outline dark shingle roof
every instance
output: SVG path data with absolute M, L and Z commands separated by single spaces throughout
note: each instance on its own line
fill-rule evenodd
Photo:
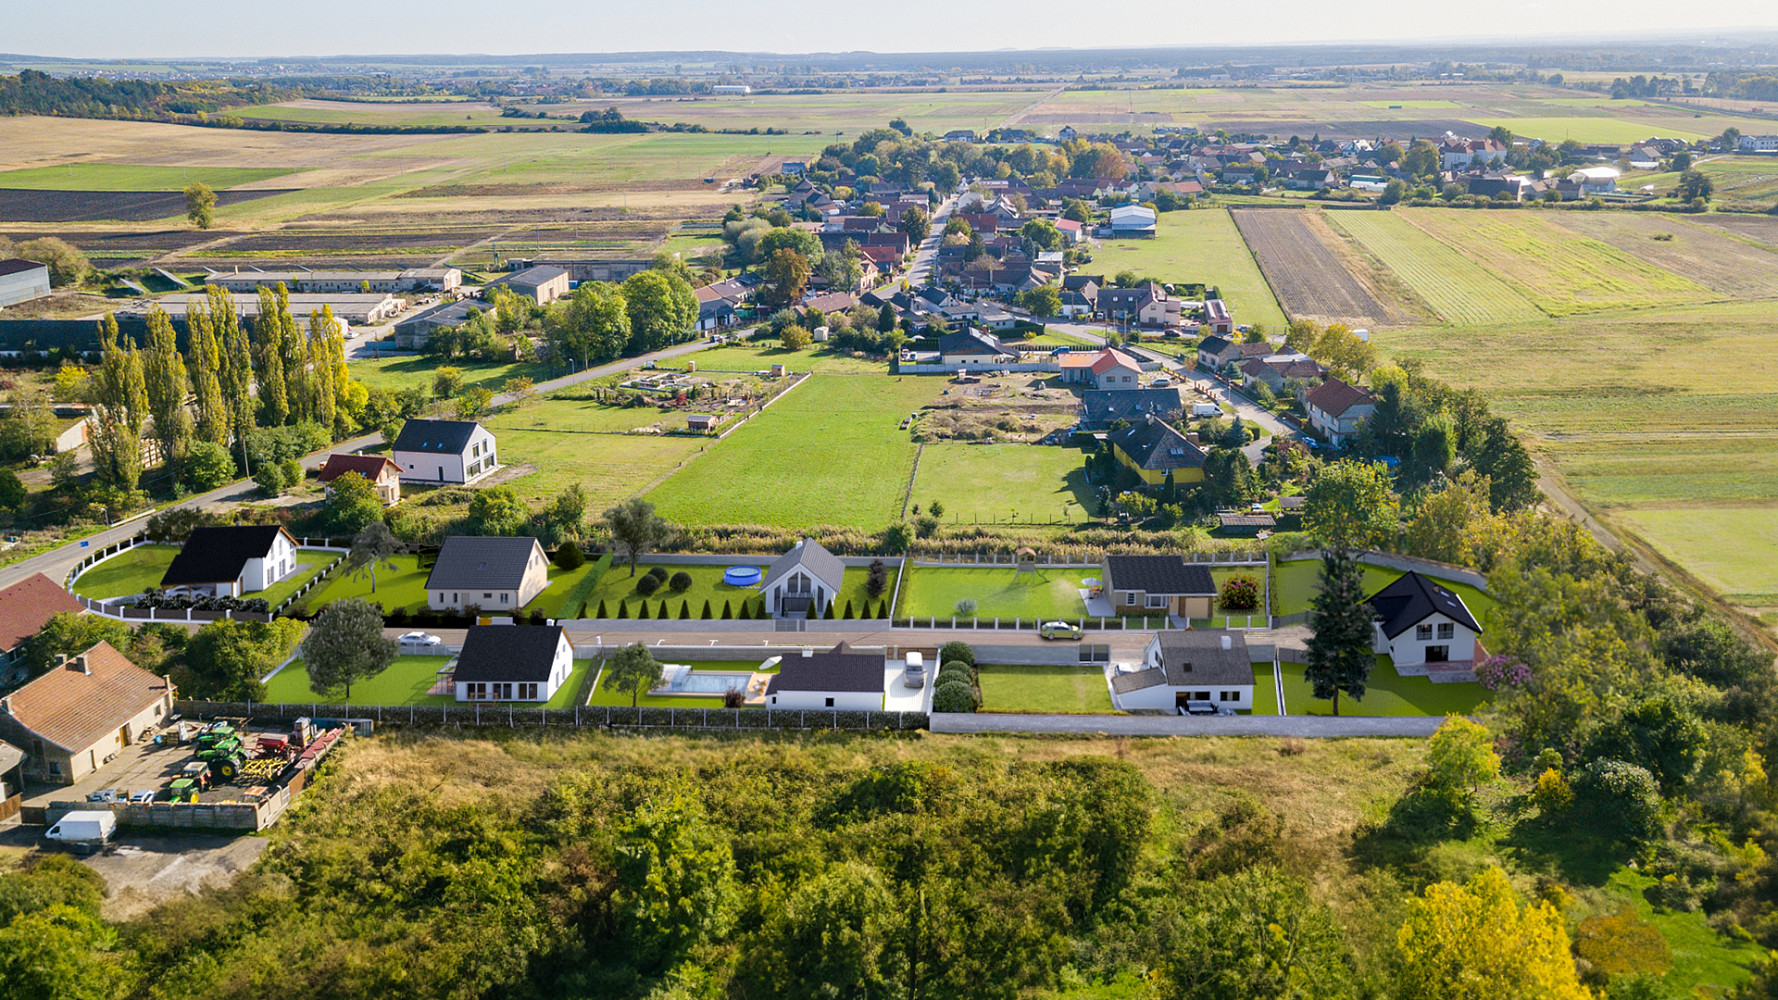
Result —
M 44 264 L 20 258 L 11 258 L 9 259 L 0 259 L 0 276 L 8 275 L 46 267 Z
M 393 451 L 426 452 L 444 454 L 461 454 L 468 445 L 473 433 L 479 425 L 476 421 L 463 421 L 420 419 L 411 419 L 406 421 L 393 447 Z
M 940 340 L 939 349 L 940 354 L 970 354 L 1015 355 L 1019 352 L 1007 347 L 997 338 L 980 330 L 971 329 L 948 335 Z
M 1410 570 L 1397 580 L 1370 597 L 1367 601 L 1371 606 L 1386 636 L 1392 639 L 1434 613 L 1441 614 L 1479 634 L 1483 631 L 1460 596 L 1437 581 Z
M 844 573 L 844 564 L 817 541 L 802 538 L 792 549 L 772 563 L 761 580 L 760 589 L 764 591 L 797 566 L 802 566 L 837 593 L 843 587 Z
M 1201 467 L 1205 464 L 1206 454 L 1168 423 L 1160 420 L 1149 421 L 1145 419 L 1122 431 L 1112 433 L 1107 440 L 1119 449 L 1139 468 L 1154 471 Z
M 1142 591 L 1148 594 L 1206 596 L 1216 594 L 1216 585 L 1207 566 L 1185 562 L 1180 556 L 1152 555 L 1111 555 L 1106 557 L 1107 579 L 1103 582 L 1106 590 Z
M 453 677 L 454 681 L 493 682 L 545 682 L 549 679 L 554 659 L 564 632 L 560 626 L 478 625 L 468 629 Z
M 1119 390 L 1086 389 L 1081 394 L 1081 423 L 1084 429 L 1094 431 L 1108 429 L 1117 419 L 1126 419 L 1133 423 L 1144 422 L 1149 413 L 1166 420 L 1174 419 L 1183 412 L 1183 404 L 1178 388 L 1140 388 Z
M 842 642 L 831 650 L 807 655 L 787 655 L 780 661 L 778 673 L 772 677 L 767 688 L 768 694 L 792 691 L 832 692 L 883 692 L 885 679 L 886 661 L 882 655 L 853 652 Z
M 540 545 L 534 537 L 451 536 L 445 539 L 426 584 L 427 590 L 452 589 L 517 590 L 521 585 L 534 550 Z
M 279 534 L 289 535 L 281 526 L 213 526 L 194 529 L 163 575 L 161 587 L 231 582 L 240 577 L 248 560 L 265 557 Z
M 1218 630 L 1172 630 L 1159 632 L 1156 637 L 1167 684 L 1171 686 L 1185 686 L 1195 684 L 1220 685 L 1250 685 L 1255 682 L 1250 656 L 1243 636 L 1237 632 Z M 1230 649 L 1222 649 L 1223 637 L 1230 638 Z

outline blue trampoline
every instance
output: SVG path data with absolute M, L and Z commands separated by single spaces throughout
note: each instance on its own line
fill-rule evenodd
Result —
M 734 586 L 754 586 L 759 584 L 762 578 L 762 571 L 759 567 L 749 566 L 735 566 L 727 569 L 724 574 L 723 583 Z

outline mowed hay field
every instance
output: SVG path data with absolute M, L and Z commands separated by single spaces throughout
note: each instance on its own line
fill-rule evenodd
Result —
M 1346 211 L 1326 213 L 1329 225 L 1351 237 L 1384 266 L 1391 270 L 1420 299 L 1448 323 L 1464 325 L 1512 321 L 1537 321 L 1545 317 L 1529 299 L 1485 267 L 1413 225 L 1396 212 Z
M 1309 319 L 1324 324 L 1338 322 L 1362 328 L 1404 324 L 1412 318 L 1410 310 L 1382 288 L 1387 274 L 1375 270 L 1333 233 L 1315 210 L 1257 209 L 1233 209 L 1230 213 L 1276 296 L 1292 319 Z
M 664 518 L 692 524 L 755 524 L 797 528 L 826 524 L 877 532 L 900 515 L 917 448 L 908 431 L 898 429 L 902 419 L 937 396 L 943 381 L 912 376 L 816 374 L 806 380 L 647 495 Z
M 1284 314 L 1227 209 L 1213 208 L 1160 214 L 1155 239 L 1106 240 L 1082 273 L 1102 273 L 1109 277 L 1126 269 L 1167 282 L 1201 282 L 1219 288 L 1238 324 L 1263 323 L 1272 331 L 1281 331 L 1288 325 Z
M 1719 294 L 1739 299 L 1778 298 L 1778 248 L 1738 238 L 1729 232 L 1691 223 L 1686 217 L 1649 213 L 1566 211 L 1551 213 L 1546 217 L 1569 231 L 1606 243 L 1645 262 L 1694 281 Z

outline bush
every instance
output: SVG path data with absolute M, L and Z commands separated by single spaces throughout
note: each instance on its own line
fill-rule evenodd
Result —
M 235 463 L 228 450 L 222 445 L 206 441 L 196 441 L 190 446 L 184 472 L 186 483 L 195 492 L 207 492 L 224 486 L 234 478 L 236 470 Z
M 970 665 L 958 659 L 943 663 L 937 674 L 937 683 L 942 684 L 949 680 L 958 679 L 967 684 L 973 685 L 974 679 L 974 671 Z
M 693 583 L 693 579 L 689 573 L 682 570 L 672 574 L 669 583 L 670 590 L 675 593 L 682 593 L 690 589 Z
M 1658 786 L 1652 774 L 1645 768 L 1614 759 L 1600 759 L 1590 762 L 1574 784 L 1575 801 L 1587 822 L 1582 825 L 1602 836 L 1631 843 L 1643 843 L 1657 838 L 1661 832 L 1660 799 Z
M 657 586 L 667 581 L 669 573 L 664 567 L 658 566 L 654 566 L 645 575 L 657 581 Z
M 584 553 L 576 543 L 572 541 L 564 542 L 557 550 L 553 560 L 558 567 L 564 570 L 574 570 L 584 565 L 586 561 Z
M 956 681 L 952 681 L 939 685 L 935 690 L 933 705 L 933 711 L 940 713 L 973 713 L 976 709 L 973 690 L 968 684 Z
M 972 667 L 976 665 L 976 659 L 973 649 L 969 644 L 959 641 L 951 641 L 940 648 L 938 658 L 941 663 L 948 663 L 952 661 L 960 661 Z
M 976 600 L 969 598 L 958 599 L 954 606 L 954 610 L 956 615 L 961 618 L 974 617 L 978 606 Z
M 662 580 L 649 573 L 637 579 L 635 585 L 636 592 L 644 597 L 650 597 L 659 590 Z
M 1256 578 L 1246 573 L 1229 578 L 1221 588 L 1220 601 L 1222 609 L 1230 611 L 1250 611 L 1258 608 L 1260 597 L 1260 587 Z
M 278 496 L 285 492 L 286 484 L 284 473 L 280 465 L 275 463 L 266 463 L 255 470 L 253 477 L 254 482 L 262 489 L 267 496 Z

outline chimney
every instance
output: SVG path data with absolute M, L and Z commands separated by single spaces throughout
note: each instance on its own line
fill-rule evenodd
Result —
M 1221 648 L 1225 651 L 1232 651 L 1232 637 L 1226 633 L 1220 637 L 1221 641 Z
M 75 658 L 75 662 L 82 673 L 90 677 L 92 673 L 86 654 L 81 654 Z

